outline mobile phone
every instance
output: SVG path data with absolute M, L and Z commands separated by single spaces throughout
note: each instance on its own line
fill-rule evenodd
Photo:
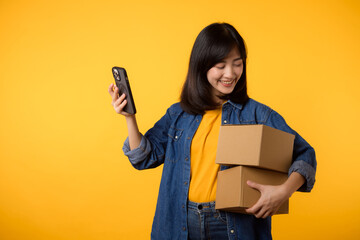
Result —
M 130 114 L 135 114 L 136 112 L 135 104 L 133 98 L 131 90 L 126 71 L 124 68 L 118 67 L 116 67 L 116 66 L 112 68 L 112 72 L 115 80 L 116 85 L 119 89 L 119 96 L 121 96 L 124 92 L 126 96 L 127 103 L 123 110 L 124 111 Z

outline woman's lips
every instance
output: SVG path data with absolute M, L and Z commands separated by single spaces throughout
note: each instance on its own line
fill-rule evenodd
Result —
M 235 80 L 219 80 L 219 81 L 223 86 L 227 87 L 231 87 Z

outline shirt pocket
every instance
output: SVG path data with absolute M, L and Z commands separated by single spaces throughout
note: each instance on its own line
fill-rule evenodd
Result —
M 179 152 L 181 148 L 181 141 L 183 133 L 183 129 L 179 129 L 172 127 L 170 127 L 168 133 L 169 139 L 166 153 L 165 160 L 166 161 L 174 163 L 180 158 L 181 153 Z

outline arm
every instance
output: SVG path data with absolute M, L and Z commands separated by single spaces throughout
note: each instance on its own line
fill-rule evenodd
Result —
M 141 135 L 139 131 L 135 115 L 131 115 L 131 116 L 124 117 L 126 118 L 126 120 L 128 131 L 129 141 L 130 149 L 132 150 L 136 148 L 140 145 L 141 139 Z
M 300 174 L 304 177 L 305 181 L 304 184 L 296 191 L 310 192 L 314 185 L 315 181 L 315 176 L 317 164 L 316 159 L 314 148 L 294 130 L 288 126 L 283 117 L 276 112 L 272 110 L 266 123 L 269 126 L 295 135 L 293 153 L 293 160 L 288 173 L 289 177 L 294 171 Z
M 124 153 L 129 159 L 131 163 L 135 168 L 140 169 L 144 169 L 152 167 L 159 165 L 155 160 L 150 162 L 145 160 L 147 160 L 152 151 L 151 144 L 148 139 L 143 136 L 139 131 L 136 119 L 135 114 L 130 114 L 123 111 L 124 107 L 126 106 L 127 102 L 125 94 L 119 95 L 119 90 L 114 84 L 110 84 L 108 91 L 112 98 L 112 103 L 111 103 L 114 108 L 115 112 L 124 116 L 126 121 L 128 132 L 128 137 L 125 141 L 123 148 Z
M 113 84 L 112 83 L 109 87 L 108 91 L 112 98 L 112 104 L 115 110 L 118 114 L 124 115 L 126 120 L 128 131 L 130 148 L 131 150 L 136 148 L 140 145 L 141 139 L 141 135 L 139 131 L 135 115 L 132 115 L 123 111 L 123 108 L 126 106 L 127 102 L 125 94 L 120 95 L 119 97 L 119 89 Z
M 125 116 L 129 137 L 126 139 L 122 149 L 124 153 L 129 159 L 132 165 L 138 170 L 157 167 L 163 163 L 165 158 L 166 147 L 168 140 L 168 132 L 171 121 L 171 111 L 169 108 L 167 112 L 144 136 L 139 131 L 135 115 L 132 115 L 125 112 L 123 110 L 127 102 L 124 95 L 118 96 L 119 89 L 111 83 L 108 90 L 112 98 L 112 105 L 117 113 Z
M 137 148 L 131 148 L 131 135 L 126 139 L 123 146 L 123 150 L 124 154 L 128 157 L 131 163 L 135 168 L 140 170 L 145 169 L 152 168 L 156 167 L 160 165 L 164 162 L 165 158 L 166 149 L 168 141 L 168 133 L 171 121 L 170 110 L 169 108 L 167 112 L 151 129 L 147 131 L 145 135 L 140 134 L 140 142 Z M 132 122 L 128 123 L 131 124 L 135 124 Z M 129 119 L 130 121 L 134 121 L 134 120 Z
M 293 161 L 288 173 L 289 177 L 285 183 L 277 186 L 263 185 L 248 181 L 249 186 L 258 190 L 261 194 L 261 196 L 256 204 L 247 210 L 247 212 L 253 214 L 259 218 L 264 218 L 273 215 L 285 200 L 289 198 L 296 191 L 310 192 L 313 187 L 315 180 L 316 163 L 315 152 L 313 148 L 295 131 L 288 126 L 283 118 L 275 111 L 271 110 L 271 111 L 265 124 L 269 126 L 295 135 L 293 154 Z

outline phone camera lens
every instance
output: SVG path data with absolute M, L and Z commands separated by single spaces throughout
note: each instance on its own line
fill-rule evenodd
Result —
M 120 81 L 119 73 L 118 73 L 117 69 L 114 69 L 113 72 L 116 79 L 116 80 Z

